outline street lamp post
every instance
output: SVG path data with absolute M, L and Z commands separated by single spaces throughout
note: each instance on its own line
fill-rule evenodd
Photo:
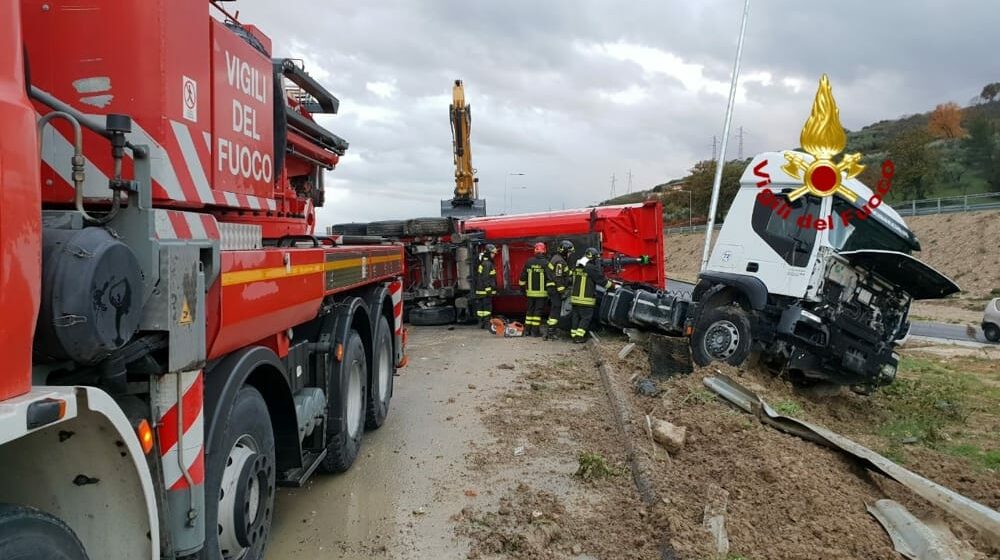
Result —
M 504 213 L 507 213 L 509 211 L 508 198 L 508 180 L 509 176 L 523 176 L 527 174 L 519 172 L 508 172 L 505 178 L 504 187 L 505 185 L 504 196 Z
M 516 186 L 511 188 L 510 201 L 510 206 L 511 206 L 510 210 L 512 211 L 513 207 L 513 197 L 515 193 L 516 190 L 526 190 L 529 188 L 526 186 Z

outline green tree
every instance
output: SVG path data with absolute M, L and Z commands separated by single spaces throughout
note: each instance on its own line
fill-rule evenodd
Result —
M 989 185 L 991 191 L 1000 191 L 1000 142 L 997 138 L 996 125 L 984 117 L 980 117 L 973 120 L 969 125 L 968 136 L 963 142 L 969 167 L 979 174 Z
M 1000 82 L 996 82 L 985 85 L 980 95 L 980 98 L 987 102 L 991 102 L 997 98 L 1000 94 Z
M 690 175 L 683 181 L 692 191 L 693 214 L 697 217 L 707 217 L 709 208 L 716 166 L 716 162 L 710 160 L 698 161 L 691 170 Z M 739 180 L 750 160 L 732 160 L 725 163 L 723 170 L 716 216 L 716 220 L 722 220 L 727 212 L 739 188 Z
M 908 200 L 925 198 L 932 187 L 940 159 L 938 153 L 927 145 L 933 139 L 926 129 L 919 128 L 906 131 L 898 135 L 889 146 L 889 158 L 893 162 L 895 171 L 893 179 L 892 200 Z

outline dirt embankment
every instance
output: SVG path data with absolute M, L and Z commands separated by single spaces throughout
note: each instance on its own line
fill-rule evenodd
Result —
M 652 526 L 665 526 L 678 558 L 713 558 L 714 551 L 702 521 L 711 486 L 718 485 L 728 493 L 727 525 L 731 558 L 805 559 L 812 558 L 897 558 L 885 532 L 864 507 L 884 497 L 899 501 L 924 520 L 941 517 L 941 512 L 890 479 L 866 470 L 842 454 L 767 427 L 724 403 L 701 385 L 703 377 L 717 373 L 714 366 L 658 383 L 661 394 L 653 398 L 630 392 L 633 421 L 630 436 L 656 465 L 651 477 L 662 504 L 655 509 Z M 846 392 L 834 397 L 807 397 L 765 371 L 722 366 L 718 369 L 765 398 L 780 411 L 824 425 L 880 452 L 892 443 L 882 430 L 898 419 L 894 401 Z M 917 443 L 902 453 L 909 468 L 993 508 L 1000 506 L 1000 473 Z M 649 441 L 643 418 L 646 414 L 687 428 L 687 445 L 669 458 Z M 646 354 L 638 349 L 621 361 L 615 355 L 621 344 L 605 339 L 601 351 L 617 373 L 619 386 L 631 390 L 631 377 L 649 375 Z M 958 538 L 977 550 L 975 558 L 994 558 L 999 551 L 981 539 L 973 529 L 953 518 L 945 520 Z M 996 421 L 989 412 L 986 418 L 974 413 L 968 420 L 976 423 Z M 942 406 L 945 398 L 934 392 L 932 406 Z M 958 428 L 950 425 L 943 427 L 956 436 Z M 993 435 L 987 445 L 997 443 Z

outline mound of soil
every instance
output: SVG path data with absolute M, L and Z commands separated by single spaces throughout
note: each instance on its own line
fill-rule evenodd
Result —
M 606 341 L 601 349 L 605 360 L 614 365 L 618 385 L 628 391 L 635 421 L 629 434 L 656 466 L 651 475 L 660 503 L 653 514 L 666 525 L 671 543 L 679 558 L 711 558 L 715 553 L 702 522 L 710 485 L 719 485 L 730 494 L 726 522 L 732 554 L 749 558 L 788 559 L 837 558 L 897 558 L 885 531 L 868 513 L 864 506 L 887 496 L 903 503 L 919 516 L 939 512 L 893 481 L 865 469 L 843 454 L 773 429 L 715 397 L 702 385 L 702 378 L 722 372 L 760 395 L 772 405 L 788 402 L 800 406 L 793 415 L 816 422 L 876 449 L 877 438 L 870 433 L 882 412 L 866 397 L 847 392 L 831 397 L 807 397 L 769 373 L 755 369 L 744 370 L 726 366 L 702 368 L 689 375 L 658 382 L 662 393 L 654 399 L 631 392 L 630 379 L 648 374 L 646 353 L 636 350 L 624 360 L 617 360 L 618 344 Z M 978 501 L 997 508 L 1000 492 L 997 476 L 976 476 L 969 466 L 942 456 L 907 467 Z M 662 449 L 649 442 L 644 419 L 645 414 L 688 428 L 685 448 L 668 458 Z M 955 520 L 948 520 L 955 534 L 984 550 L 981 559 L 997 552 L 979 539 L 974 530 Z

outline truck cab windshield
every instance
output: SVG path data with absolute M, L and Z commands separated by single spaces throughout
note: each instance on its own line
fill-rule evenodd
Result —
M 908 242 L 871 216 L 865 219 L 854 217 L 847 226 L 839 227 L 844 223 L 837 218 L 844 211 L 853 211 L 854 207 L 845 200 L 835 196 L 833 203 L 833 215 L 838 221 L 836 225 L 829 233 L 830 244 L 839 252 L 862 250 L 884 250 L 900 252 L 906 254 L 911 254 L 911 247 Z

